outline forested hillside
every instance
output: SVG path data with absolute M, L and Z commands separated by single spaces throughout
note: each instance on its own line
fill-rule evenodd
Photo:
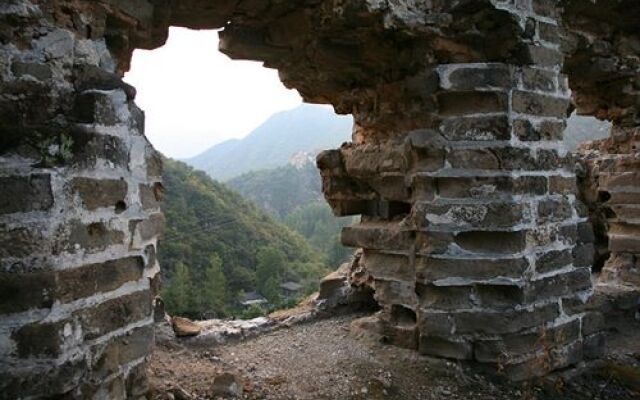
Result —
M 311 287 L 317 285 L 318 279 L 329 271 L 326 264 L 326 258 L 308 244 L 302 236 L 283 225 L 232 190 L 208 177 L 204 172 L 195 170 L 184 163 L 166 159 L 163 177 L 166 193 L 163 209 L 167 219 L 167 230 L 161 244 L 159 256 L 163 268 L 168 306 L 182 314 L 197 317 L 205 313 L 224 315 L 232 312 L 237 299 L 244 293 L 258 290 L 262 292 L 273 290 L 273 286 L 288 280 L 298 282 Z M 209 304 L 212 292 L 217 300 Z M 215 285 L 223 278 L 224 285 Z M 260 263 L 265 267 L 259 272 Z M 266 283 L 272 287 L 265 288 Z
M 337 116 L 329 107 L 304 104 L 292 110 L 276 113 L 242 140 L 235 139 L 226 141 L 212 147 L 195 157 L 185 160 L 188 164 L 205 171 L 216 179 L 224 181 L 250 171 L 255 171 L 287 165 L 294 154 L 301 152 L 314 152 L 339 146 L 342 142 L 350 140 L 353 119 L 349 116 Z

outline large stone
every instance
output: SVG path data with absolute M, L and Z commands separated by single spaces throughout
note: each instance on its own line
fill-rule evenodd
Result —
M 0 197 L 0 215 L 19 212 L 40 211 L 46 211 L 52 207 L 54 201 L 51 186 L 51 179 L 50 175 L 44 174 L 34 174 L 29 176 L 0 177 L 0 187 L 3 193 Z

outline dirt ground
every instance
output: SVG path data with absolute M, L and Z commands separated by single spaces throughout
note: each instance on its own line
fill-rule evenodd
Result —
M 523 399 L 527 400 L 584 399 L 619 400 L 640 399 L 640 324 L 635 323 L 612 329 L 614 335 L 610 341 L 610 356 L 598 367 L 566 382 L 560 379 L 514 384 L 487 377 L 457 363 L 423 357 L 414 352 L 379 343 L 351 332 L 351 321 L 363 315 L 349 315 L 285 328 L 241 342 L 209 348 L 192 346 L 168 337 L 166 332 L 160 334 L 151 365 L 151 382 L 157 399 L 171 399 L 171 389 L 178 387 L 183 391 L 173 391 L 173 398 L 178 400 L 188 393 L 195 399 L 213 399 L 212 386 L 214 377 L 223 371 L 231 371 L 244 378 L 244 399 L 293 399 L 308 400 L 332 399 L 358 400 L 459 399 L 500 400 Z

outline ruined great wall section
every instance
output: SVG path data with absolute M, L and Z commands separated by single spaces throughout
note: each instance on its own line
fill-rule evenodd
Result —
M 152 301 L 158 286 L 157 242 L 164 220 L 158 204 L 162 201 L 161 160 L 144 136 L 144 114 L 134 105 L 135 90 L 120 80 L 135 48 L 155 49 L 166 41 L 169 26 L 221 29 L 221 50 L 233 58 L 257 59 L 278 70 L 284 85 L 297 89 L 306 101 L 332 104 L 338 112 L 354 114 L 353 142 L 318 157 L 326 198 L 338 215 L 362 214 L 362 222 L 343 231 L 343 243 L 364 250 L 359 260 L 371 276 L 386 332 L 394 343 L 429 355 L 503 366 L 513 379 L 523 379 L 598 357 L 603 353 L 602 315 L 584 305 L 601 284 L 635 291 L 638 284 L 638 152 L 640 45 L 637 32 L 640 8 L 635 1 L 547 0 L 402 1 L 256 0 L 134 0 L 5 0 L 0 2 L 0 245 L 0 391 L 11 398 L 65 394 L 70 398 L 142 398 L 147 390 L 145 366 L 153 345 Z M 561 147 L 562 132 L 574 102 L 578 112 L 614 122 L 614 136 L 575 157 Z M 604 236 L 611 255 L 594 290 L 591 273 L 595 251 Z M 576 163 L 582 185 L 577 190 Z M 593 235 L 592 222 L 601 232 Z

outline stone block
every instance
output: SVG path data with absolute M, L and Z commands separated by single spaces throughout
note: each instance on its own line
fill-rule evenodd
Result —
M 554 175 L 549 177 L 549 193 L 552 195 L 558 194 L 563 195 L 577 195 L 578 193 L 576 178 L 574 177 L 568 177 L 558 176 Z
M 471 343 L 456 338 L 448 337 L 444 337 L 429 335 L 420 335 L 419 346 L 419 350 L 421 354 L 431 356 L 462 360 L 469 360 L 473 358 L 473 351 Z
M 129 151 L 127 146 L 122 139 L 114 136 L 100 134 L 88 128 L 82 126 L 78 126 L 70 130 L 70 134 L 72 142 L 71 149 L 72 147 L 73 158 L 72 165 L 79 167 L 88 168 L 95 167 L 98 160 L 104 160 L 113 165 L 114 167 L 123 169 L 128 168 L 129 160 Z
M 573 207 L 569 200 L 565 197 L 561 198 L 550 198 L 542 200 L 538 203 L 538 223 L 559 222 L 569 219 L 573 216 Z
M 147 170 L 147 177 L 151 179 L 155 178 L 160 179 L 162 178 L 163 168 L 163 162 L 162 155 L 158 152 L 152 149 L 148 153 L 145 158 L 145 163 Z
M 389 281 L 385 280 L 375 279 L 374 285 L 375 291 L 375 298 L 381 305 L 402 305 L 413 309 L 417 304 L 417 299 L 415 291 L 415 286 L 413 282 Z
M 462 116 L 471 114 L 508 112 L 508 98 L 507 94 L 503 92 L 477 91 L 451 91 L 438 94 L 439 113 L 443 116 Z
M 63 303 L 69 302 L 100 293 L 114 290 L 126 283 L 139 280 L 143 277 L 144 263 L 143 257 L 138 256 L 108 261 L 103 263 L 98 263 L 61 271 L 56 273 L 58 286 L 55 290 L 55 298 Z
M 595 257 L 595 248 L 593 243 L 584 243 L 576 246 L 573 251 L 574 263 L 573 261 L 575 267 L 583 267 L 590 268 L 593 266 Z
M 139 193 L 142 206 L 145 210 L 160 208 L 161 204 L 164 199 L 164 194 L 165 192 L 164 187 L 161 183 L 157 182 L 152 185 L 139 184 Z
M 484 199 L 506 199 L 518 194 L 526 194 L 541 195 L 547 193 L 547 178 L 539 176 L 526 176 L 517 178 L 505 177 L 453 177 L 437 178 L 434 186 L 437 187 L 439 198 L 463 199 L 473 198 Z
M 416 232 L 415 249 L 418 254 L 440 254 L 445 253 L 451 244 L 454 243 L 454 237 L 453 233 L 447 232 L 423 232 L 419 231 Z
M 375 250 L 406 250 L 410 248 L 414 241 L 415 234 L 411 231 L 402 230 L 395 224 L 392 223 L 386 226 L 367 226 L 362 224 L 343 228 L 341 238 L 342 244 L 349 247 L 360 247 Z
M 570 101 L 568 98 L 562 98 L 538 94 L 533 92 L 519 91 L 514 91 L 512 95 L 512 103 L 513 111 L 518 113 L 544 117 L 566 118 L 569 109 Z
M 510 228 L 519 224 L 528 222 L 529 216 L 526 203 L 519 203 L 508 201 L 495 201 L 497 202 L 457 205 L 459 204 L 445 204 L 441 205 L 427 204 L 420 208 L 424 210 L 426 221 L 431 229 L 442 226 L 454 226 L 459 229 L 480 228 L 484 229 L 495 228 Z
M 94 363 L 92 367 L 92 375 L 93 379 L 100 380 L 119 371 L 120 366 L 125 365 L 140 358 L 150 354 L 153 347 L 153 338 L 154 334 L 152 326 L 145 326 L 133 330 L 123 335 L 111 339 L 106 343 L 94 346 L 92 349 Z
M 479 89 L 510 89 L 513 84 L 511 76 L 511 72 L 508 66 L 503 64 L 487 64 L 487 67 L 465 67 L 457 68 L 448 74 L 447 79 L 449 86 L 447 89 L 458 90 L 468 90 L 473 91 Z
M 602 332 L 605 328 L 605 324 L 606 324 L 604 315 L 598 311 L 594 311 L 588 312 L 582 317 L 582 335 L 585 336 L 600 332 Z
M 78 220 L 71 220 L 66 227 L 62 226 L 59 230 L 54 246 L 53 254 L 59 254 L 63 251 L 67 251 L 73 253 L 84 251 L 88 253 L 95 253 L 105 250 L 108 246 L 120 244 L 124 244 L 124 232 L 117 230 L 110 229 L 104 222 L 96 222 L 85 224 Z
M 543 253 L 538 253 L 536 261 L 536 273 L 542 274 L 556 270 L 571 265 L 573 262 L 573 257 L 572 250 L 569 249 L 565 250 L 554 250 Z
M 453 286 L 441 287 L 432 285 L 428 285 L 417 283 L 415 290 L 419 305 L 422 309 L 452 311 L 460 309 L 470 309 L 473 305 L 472 298 L 473 288 L 470 286 L 461 286 L 457 287 Z
M 47 250 L 47 243 L 43 235 L 42 227 L 24 227 L 8 229 L 4 225 L 0 224 L 0 258 L 21 258 L 30 256 Z
M 132 236 L 132 242 L 129 246 L 134 249 L 142 249 L 146 244 L 150 240 L 161 235 L 164 231 L 166 223 L 166 219 L 162 213 L 156 213 L 149 216 L 149 218 L 141 221 L 140 220 L 130 221 L 129 226 Z
M 526 67 L 522 68 L 522 82 L 525 89 L 534 91 L 555 92 L 556 90 L 556 84 L 558 75 L 557 72 L 541 69 Z
M 507 116 L 488 116 L 486 117 L 481 117 L 449 118 L 444 120 L 440 126 L 440 131 L 447 140 L 454 141 L 482 141 L 509 140 L 511 136 L 508 118 Z
M 118 115 L 118 112 L 112 98 L 108 94 L 101 92 L 90 92 L 76 95 L 73 113 L 76 122 L 88 124 L 95 124 L 109 126 L 115 125 L 121 122 Z
M 462 334 L 497 334 L 514 333 L 525 329 L 543 325 L 547 322 L 553 320 L 559 316 L 559 309 L 558 304 L 552 303 L 542 306 L 535 307 L 530 310 L 525 309 L 494 312 L 482 311 L 471 311 L 460 312 L 453 315 L 455 320 L 456 332 Z
M 20 176 L 0 177 L 0 190 L 4 193 L 0 197 L 0 215 L 19 212 L 42 211 L 49 210 L 53 205 L 54 200 L 51 188 L 51 177 L 47 174 L 33 174 L 28 176 Z
M 529 261 L 525 258 L 460 258 L 452 257 L 448 258 L 442 257 L 417 257 L 415 271 L 417 281 L 423 283 L 431 283 L 435 281 L 459 278 L 463 280 L 475 281 L 486 280 L 500 277 L 515 278 L 521 278 L 529 266 Z
M 506 335 L 497 340 L 480 340 L 474 343 L 474 354 L 477 361 L 490 363 L 495 362 L 500 362 L 507 363 L 511 360 L 517 359 L 528 354 L 547 351 L 549 347 L 557 346 L 573 342 L 580 338 L 580 325 L 579 320 L 574 320 L 561 325 L 550 328 L 540 327 L 530 331 L 521 333 Z
M 54 298 L 52 291 L 55 287 L 56 282 L 55 275 L 50 272 L 36 272 L 23 274 L 4 272 L 0 272 L 0 314 L 8 314 L 22 312 L 31 309 L 49 308 L 53 305 Z
M 316 158 L 316 165 L 323 175 L 343 175 L 345 172 L 343 162 L 341 150 L 333 149 L 331 150 L 326 150 L 319 153 Z
M 454 333 L 455 329 L 455 323 L 453 315 L 446 313 L 421 310 L 418 314 L 418 326 L 420 334 L 430 336 L 434 335 L 437 336 L 442 336 L 446 337 Z
M 528 231 L 469 231 L 460 233 L 455 236 L 455 243 L 465 250 L 480 254 L 506 254 L 519 253 L 525 250 L 527 246 L 527 241 Z
M 11 65 L 11 70 L 14 75 L 19 78 L 27 75 L 37 79 L 41 81 L 45 81 L 51 78 L 52 74 L 51 67 L 47 64 L 32 62 L 26 62 L 14 61 Z
M 558 65 L 562 65 L 564 61 L 564 54 L 560 51 L 540 45 L 525 45 L 522 50 L 520 56 L 521 61 L 526 64 L 537 65 L 541 67 L 554 67 Z
M 81 324 L 85 340 L 93 340 L 110 332 L 146 318 L 152 317 L 152 300 L 150 290 L 143 290 L 128 295 L 119 297 L 105 302 L 91 308 L 78 311 L 73 315 L 79 320 Z
M 125 204 L 128 187 L 127 182 L 123 180 L 82 178 L 73 178 L 71 184 L 71 189 L 73 193 L 78 195 L 87 209 L 93 211 L 99 208 L 105 208 L 112 207 L 117 208 L 119 204 Z
M 368 273 L 378 279 L 387 279 L 405 281 L 412 281 L 415 276 L 415 269 L 410 263 L 409 256 L 379 253 L 368 251 L 365 249 L 362 260 L 366 266 Z
M 61 321 L 52 323 L 32 323 L 21 327 L 13 332 L 11 336 L 12 340 L 16 343 L 18 357 L 23 358 L 28 358 L 32 357 L 41 358 L 58 358 L 61 354 L 61 347 L 63 343 L 63 330 L 68 321 Z
M 500 169 L 500 163 L 498 158 L 492 149 L 455 149 L 448 152 L 446 159 L 452 168 L 462 169 L 467 168 L 490 170 Z
M 591 278 L 591 272 L 590 268 L 578 268 L 572 271 L 555 275 L 541 279 L 531 281 L 527 291 L 527 301 L 534 301 L 538 299 L 546 299 L 569 295 L 578 292 L 587 290 L 592 287 Z

